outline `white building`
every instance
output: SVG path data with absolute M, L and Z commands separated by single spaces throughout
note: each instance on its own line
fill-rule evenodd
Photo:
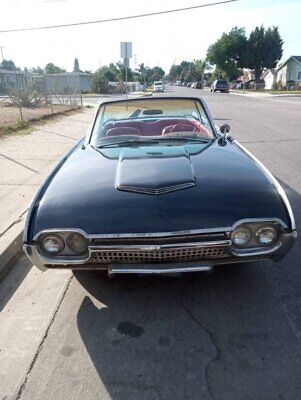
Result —
M 264 79 L 265 83 L 265 89 L 269 90 L 273 89 L 273 86 L 276 82 L 276 78 L 277 74 L 275 70 L 276 69 L 268 69 L 263 73 L 262 78 Z

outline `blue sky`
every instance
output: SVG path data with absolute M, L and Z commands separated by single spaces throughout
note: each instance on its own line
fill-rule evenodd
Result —
M 81 69 L 95 70 L 101 65 L 119 61 L 119 41 L 132 41 L 134 57 L 131 61 L 131 67 L 143 62 L 150 66 L 161 65 L 167 70 L 173 62 L 179 62 L 184 59 L 190 60 L 205 57 L 208 46 L 224 33 L 236 26 L 245 27 L 248 34 L 255 26 L 279 26 L 280 33 L 284 41 L 284 49 L 283 60 L 292 55 L 301 55 L 301 0 L 240 0 L 236 2 L 208 8 L 141 19 L 72 28 L 5 34 L 0 34 L 0 45 L 4 46 L 4 57 L 13 59 L 20 67 L 44 66 L 49 61 L 72 70 L 74 57 L 79 58 Z M 0 0 L 0 29 L 36 26 L 114 17 L 203 4 L 214 0 L 127 0 L 52 0 Z

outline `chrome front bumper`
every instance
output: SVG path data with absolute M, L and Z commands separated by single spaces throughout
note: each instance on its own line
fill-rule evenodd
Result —
M 118 245 L 108 246 L 89 246 L 89 254 L 80 259 L 72 258 L 48 258 L 40 253 L 36 245 L 24 244 L 24 250 L 27 256 L 35 266 L 42 270 L 47 270 L 48 268 L 63 269 L 81 269 L 106 270 L 110 273 L 137 273 L 150 274 L 187 272 L 200 271 L 208 271 L 212 269 L 214 265 L 258 260 L 273 259 L 277 261 L 286 255 L 292 246 L 296 235 L 296 231 L 282 234 L 279 240 L 273 247 L 256 249 L 241 252 L 235 251 L 231 245 L 231 240 L 224 240 L 189 243 L 179 243 L 156 245 L 132 245 L 122 246 Z

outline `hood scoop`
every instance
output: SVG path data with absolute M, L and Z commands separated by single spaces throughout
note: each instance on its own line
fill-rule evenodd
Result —
M 160 152 L 150 151 L 144 154 L 140 154 L 140 157 L 128 157 L 121 152 L 116 172 L 115 187 L 118 190 L 153 195 L 158 195 L 192 187 L 196 185 L 196 179 L 192 163 L 187 153 L 184 148 L 183 151 L 171 156 Z

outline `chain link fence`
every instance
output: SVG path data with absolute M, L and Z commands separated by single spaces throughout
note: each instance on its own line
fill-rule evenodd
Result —
M 11 71 L 5 74 L 1 73 L 0 88 L 0 128 L 4 126 L 8 126 L 33 120 L 43 118 L 43 117 L 83 107 L 82 92 L 89 90 L 89 81 L 87 80 L 88 74 L 74 73 L 67 73 L 43 75 L 25 74 L 20 71 Z

